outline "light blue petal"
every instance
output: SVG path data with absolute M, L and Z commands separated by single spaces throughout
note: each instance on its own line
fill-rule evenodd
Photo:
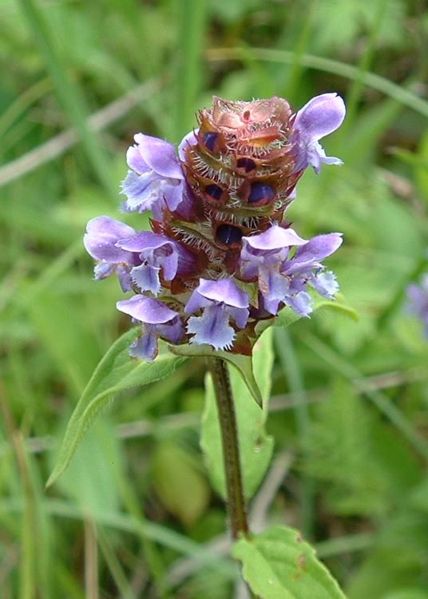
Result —
M 229 324 L 229 318 L 224 306 L 214 304 L 205 308 L 201 317 L 192 317 L 188 319 L 187 329 L 188 333 L 194 335 L 190 341 L 191 343 L 202 344 L 208 344 L 212 346 L 217 350 L 230 349 L 232 345 L 235 334 L 234 330 Z
M 145 291 L 149 291 L 156 296 L 160 292 L 161 286 L 159 276 L 160 268 L 152 266 L 148 264 L 142 264 L 142 265 L 135 267 L 131 270 L 131 276 L 132 280 L 142 292 Z

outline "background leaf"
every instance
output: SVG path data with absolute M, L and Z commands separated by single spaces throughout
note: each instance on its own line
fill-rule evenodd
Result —
M 162 441 L 157 447 L 152 459 L 152 472 L 153 484 L 157 494 L 163 504 L 169 512 L 177 516 L 182 523 L 188 526 L 194 524 L 205 510 L 209 501 L 210 491 L 206 480 L 192 456 L 179 445 L 172 441 Z

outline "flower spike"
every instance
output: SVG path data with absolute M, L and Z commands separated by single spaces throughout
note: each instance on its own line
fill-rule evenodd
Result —
M 283 307 L 307 318 L 313 309 L 313 292 L 332 299 L 339 289 L 335 275 L 324 267 L 323 261 L 340 247 L 342 240 L 340 233 L 328 233 L 304 240 L 287 221 L 287 208 L 296 197 L 296 186 L 305 169 L 311 165 L 318 173 L 322 164 L 342 164 L 339 158 L 327 157 L 319 141 L 340 126 L 345 115 L 344 101 L 335 93 L 326 93 L 312 99 L 297 112 L 282 98 L 234 102 L 215 97 L 211 107 L 199 111 L 195 128 L 184 137 L 177 149 L 167 141 L 139 133 L 127 153 L 128 174 L 122 184 L 125 212 L 152 212 L 151 231 L 137 231 L 125 224 L 104 216 L 89 221 L 84 239 L 86 250 L 96 260 L 95 277 L 100 279 L 116 273 L 124 291 L 131 296 L 117 303 L 117 308 L 141 325 L 141 335 L 129 350 L 132 356 L 148 360 L 156 359 L 159 338 L 173 344 L 208 344 L 215 350 L 249 354 L 257 338 L 257 323 L 263 319 L 273 319 Z

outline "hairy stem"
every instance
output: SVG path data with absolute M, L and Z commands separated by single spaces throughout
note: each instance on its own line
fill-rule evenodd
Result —
M 209 369 L 212 375 L 221 431 L 226 485 L 228 511 L 232 536 L 236 540 L 240 535 L 249 533 L 245 504 L 242 481 L 238 439 L 236 418 L 231 386 L 227 366 L 223 360 L 213 357 L 209 362 Z

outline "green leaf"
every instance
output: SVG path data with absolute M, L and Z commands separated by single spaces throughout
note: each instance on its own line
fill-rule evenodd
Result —
M 161 353 L 154 362 L 148 362 L 140 361 L 130 358 L 128 351 L 129 345 L 136 335 L 136 329 L 131 329 L 119 338 L 109 349 L 97 366 L 78 402 L 68 424 L 55 466 L 47 483 L 49 487 L 65 470 L 74 454 L 82 438 L 101 409 L 105 407 L 113 394 L 133 387 L 145 385 L 159 380 L 171 374 L 179 364 L 183 362 L 185 358 L 180 358 L 169 353 Z
M 82 440 L 69 467 L 58 482 L 60 491 L 70 498 L 74 504 L 81 507 L 85 512 L 95 518 L 97 514 L 104 511 L 113 512 L 119 511 L 119 490 L 117 482 L 120 478 L 121 460 L 119 442 L 115 434 L 113 425 L 104 417 L 100 417 L 93 426 L 91 433 Z
M 273 438 L 266 434 L 265 425 L 271 381 L 271 370 L 273 362 L 272 337 L 272 329 L 268 329 L 256 343 L 253 353 L 253 364 L 255 379 L 260 389 L 262 406 L 255 403 L 248 389 L 246 381 L 234 370 L 230 370 L 230 376 L 237 419 L 240 452 L 243 475 L 244 492 L 247 498 L 253 495 L 263 477 L 271 459 L 273 448 Z M 211 375 L 206 376 L 206 399 L 205 408 L 202 420 L 201 445 L 204 454 L 208 472 L 213 486 L 222 497 L 226 496 L 221 437 L 213 385 Z
M 262 599 L 346 599 L 336 582 L 325 567 L 317 558 L 314 549 L 302 539 L 298 531 L 284 526 L 275 526 L 258 535 L 248 538 L 241 538 L 234 546 L 232 555 L 243 563 L 243 576 L 254 593 Z
M 170 441 L 164 441 L 157 446 L 153 456 L 152 466 L 154 487 L 159 498 L 168 511 L 178 517 L 181 522 L 188 526 L 193 525 L 203 513 L 208 505 L 210 493 L 208 482 L 202 474 L 194 457 L 177 443 Z
M 250 393 L 256 402 L 260 405 L 262 404 L 262 396 L 254 374 L 251 356 L 242 355 L 220 350 L 215 350 L 208 345 L 191 345 L 169 346 L 170 351 L 177 355 L 191 357 L 209 357 L 220 358 L 233 365 L 238 371 L 245 383 Z

